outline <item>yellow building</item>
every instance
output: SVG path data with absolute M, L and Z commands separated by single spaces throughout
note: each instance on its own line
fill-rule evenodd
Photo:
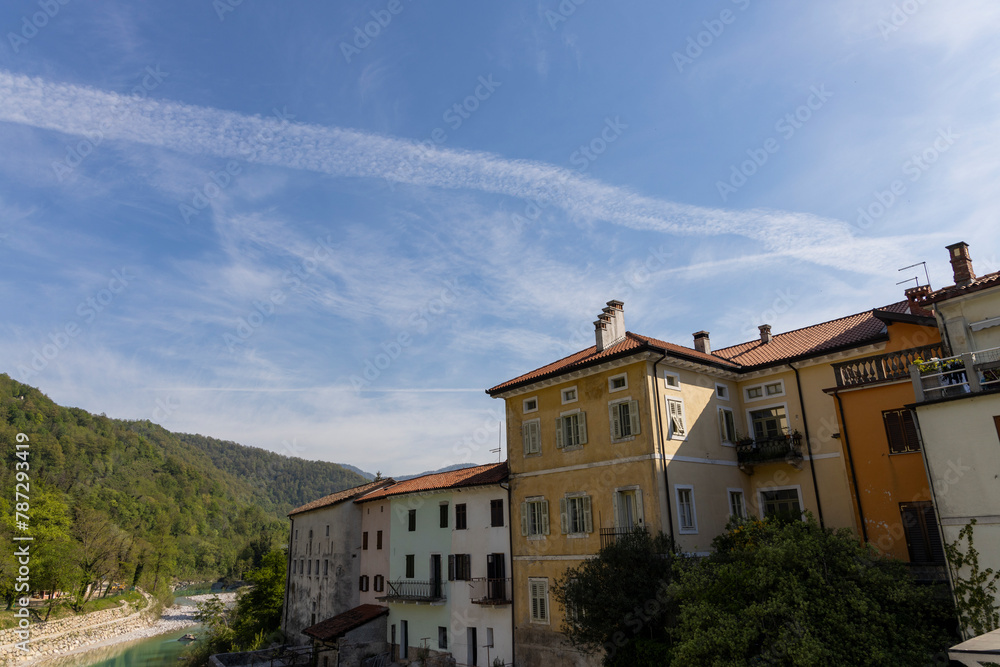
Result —
M 506 407 L 513 525 L 514 647 L 517 664 L 526 666 L 598 664 L 599 658 L 568 650 L 559 631 L 565 614 L 554 602 L 551 590 L 568 568 L 597 553 L 603 544 L 636 525 L 670 534 L 683 552 L 705 554 L 732 515 L 812 512 L 824 526 L 857 529 L 855 509 L 833 401 L 823 390 L 836 385 L 833 364 L 884 351 L 889 339 L 886 322 L 878 313 L 905 314 L 910 309 L 907 301 L 774 336 L 764 324 L 760 339 L 712 352 L 708 332 L 696 332 L 692 348 L 625 331 L 623 302 L 610 301 L 595 323 L 595 345 L 487 390 L 491 396 L 504 399 Z

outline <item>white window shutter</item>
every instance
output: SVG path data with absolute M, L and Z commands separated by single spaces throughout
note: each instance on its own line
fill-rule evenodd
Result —
M 618 404 L 611 404 L 609 407 L 609 418 L 611 426 L 611 435 L 612 439 L 617 439 L 621 438 L 621 428 L 620 424 Z
M 528 511 L 528 502 L 522 502 L 520 506 L 521 508 L 521 533 L 523 537 L 528 535 L 529 522 Z
M 550 535 L 549 520 L 549 505 L 547 500 L 543 500 L 541 503 L 541 524 L 542 534 L 546 535 Z
M 620 495 L 618 491 L 612 493 L 613 509 L 613 513 L 614 527 L 620 527 L 620 523 L 619 516 L 620 518 L 619 507 L 619 497 Z
M 578 415 L 579 433 L 579 444 L 587 444 L 586 413 L 581 411 Z
M 530 442 L 531 442 L 530 431 L 531 423 L 524 423 L 522 426 L 522 435 L 523 443 L 524 455 L 528 455 L 531 451 Z
M 642 490 L 637 488 L 635 498 L 636 496 L 636 519 L 639 525 L 644 525 L 643 503 L 642 498 Z
M 631 426 L 631 435 L 638 435 L 640 431 L 639 409 L 637 400 L 633 400 L 629 402 L 629 411 Z
M 556 418 L 556 448 L 563 448 L 564 444 L 563 427 L 563 418 Z
M 560 498 L 560 522 L 561 532 L 564 534 L 568 533 L 568 525 L 567 504 L 567 500 L 564 498 Z
M 581 499 L 582 503 L 584 522 L 585 532 L 589 533 L 593 533 L 591 498 L 590 496 L 586 496 Z

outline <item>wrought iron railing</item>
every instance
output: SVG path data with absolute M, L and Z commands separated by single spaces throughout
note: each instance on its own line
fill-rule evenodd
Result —
M 626 527 L 600 528 L 601 548 L 614 544 L 617 540 L 631 534 L 635 531 L 640 530 L 645 530 L 644 526 L 635 525 L 637 526 Z
M 471 603 L 485 605 L 506 605 L 511 604 L 511 578 L 474 578 L 469 580 Z
M 927 359 L 943 355 L 943 347 L 939 344 L 891 352 L 834 364 L 833 367 L 838 387 L 850 387 L 875 383 L 891 380 L 905 379 L 909 377 L 909 366 L 913 364 L 915 359 Z
M 738 463 L 742 465 L 755 464 L 785 460 L 792 463 L 797 463 L 803 459 L 801 448 L 802 433 L 797 432 L 759 438 L 741 440 L 735 444 Z
M 445 599 L 442 583 L 438 580 L 420 581 L 405 579 L 394 581 L 386 582 L 387 589 L 386 594 L 382 599 L 389 601 L 397 600 L 406 601 L 433 601 Z
M 940 359 L 934 358 L 911 365 L 910 371 L 918 401 L 965 394 L 1000 388 L 1000 348 L 988 349 Z

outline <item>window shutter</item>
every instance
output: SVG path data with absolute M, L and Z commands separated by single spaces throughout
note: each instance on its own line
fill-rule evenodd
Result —
M 586 413 L 581 411 L 578 415 L 579 435 L 579 444 L 587 444 Z
M 568 525 L 567 502 L 566 498 L 560 498 L 560 520 L 561 532 L 565 535 L 568 531 Z
M 455 555 L 451 554 L 448 557 L 448 581 L 454 581 L 456 576 Z
M 631 435 L 638 435 L 640 431 L 639 409 L 637 400 L 629 401 L 629 410 L 631 431 Z
M 616 491 L 612 493 L 613 511 L 613 515 L 614 527 L 620 527 L 620 523 L 619 500 L 620 493 Z
M 723 442 L 728 441 L 726 428 L 725 423 L 725 411 L 720 408 L 718 412 L 719 419 L 720 437 Z
M 612 439 L 617 439 L 621 438 L 621 428 L 619 414 L 619 408 L 618 404 L 611 404 L 609 407 L 609 418 L 611 426 L 611 435 Z
M 563 448 L 564 444 L 563 427 L 563 418 L 556 418 L 556 448 Z
M 542 534 L 546 535 L 550 535 L 549 518 L 549 505 L 547 500 L 543 500 L 541 503 L 541 522 Z
M 636 520 L 638 525 L 644 525 L 644 520 L 642 494 L 642 489 L 637 489 L 635 493 L 636 501 Z
M 918 434 L 913 419 L 912 413 L 908 410 L 903 410 L 901 414 L 902 430 L 904 436 L 906 451 L 915 452 L 920 450 Z
M 524 455 L 528 455 L 530 452 L 530 425 L 531 424 L 527 423 L 522 424 L 522 429 L 523 451 Z
M 465 580 L 471 579 L 471 554 L 465 554 L 463 558 L 464 562 L 464 570 Z
M 936 517 L 933 505 L 929 503 L 923 508 L 924 519 L 927 535 L 928 552 L 931 562 L 938 564 L 946 564 L 945 553 L 938 528 Z
M 528 503 L 523 501 L 520 505 L 521 531 L 522 536 L 527 536 L 528 534 L 529 521 L 528 512 Z
M 591 496 L 586 496 L 581 499 L 583 508 L 584 524 L 585 532 L 589 533 L 593 533 L 591 502 Z
M 899 411 L 893 410 L 883 412 L 884 421 L 890 452 L 897 453 L 905 451 L 905 446 L 902 426 Z

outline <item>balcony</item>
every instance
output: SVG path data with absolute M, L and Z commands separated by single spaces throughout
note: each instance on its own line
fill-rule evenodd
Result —
M 940 359 L 933 358 L 928 361 L 918 361 L 909 367 L 917 402 L 989 391 L 1000 390 L 1000 348 L 993 348 Z
M 618 539 L 628 536 L 637 531 L 645 531 L 646 527 L 639 525 L 628 527 L 600 528 L 601 549 L 603 549 L 617 542 Z
M 442 582 L 437 580 L 425 581 L 418 581 L 406 579 L 392 582 L 386 582 L 387 588 L 386 595 L 376 598 L 381 601 L 398 602 L 433 603 L 440 602 L 445 599 Z
M 766 463 L 785 462 L 800 470 L 803 457 L 801 449 L 802 434 L 795 431 L 789 434 L 782 434 L 760 438 L 749 438 L 738 441 L 735 445 L 738 463 L 741 470 L 752 475 L 754 466 Z
M 854 387 L 910 378 L 909 366 L 917 359 L 927 359 L 940 356 L 944 352 L 941 343 L 927 346 L 897 351 L 833 364 L 838 388 Z
M 510 605 L 512 600 L 511 593 L 511 578 L 474 578 L 469 580 L 470 592 L 471 603 L 488 606 L 501 606 Z

